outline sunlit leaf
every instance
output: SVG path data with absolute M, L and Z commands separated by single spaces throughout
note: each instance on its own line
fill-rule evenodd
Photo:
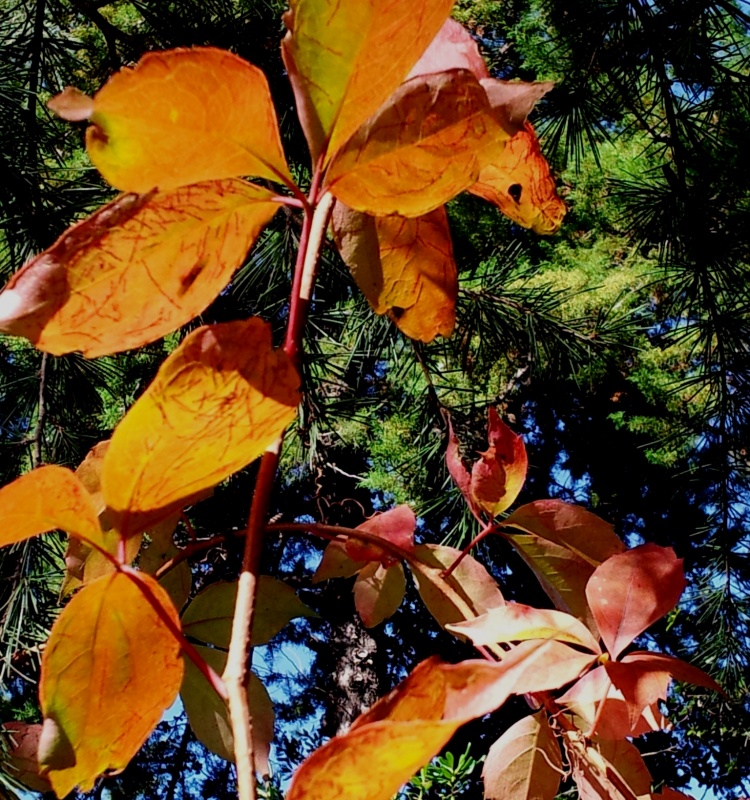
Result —
M 617 740 L 610 740 L 598 741 L 596 747 L 606 762 L 608 770 L 613 770 L 617 775 L 633 792 L 637 796 L 649 795 L 653 780 L 639 751 L 633 744 L 623 739 Z
M 414 513 L 408 505 L 402 504 L 383 513 L 375 514 L 356 528 L 375 536 L 408 553 L 414 550 L 414 531 L 416 527 L 416 518 Z M 378 561 L 387 567 L 398 563 L 400 559 L 392 554 L 388 550 L 373 543 L 362 541 L 350 536 L 345 546 L 346 551 L 350 557 L 356 561 Z
M 451 10 L 454 0 L 419 0 L 406 4 L 398 0 L 371 0 L 367 2 L 341 3 L 330 0 L 290 0 L 291 10 L 284 19 L 289 31 L 282 44 L 282 54 L 295 94 L 298 112 L 315 162 L 324 147 L 330 158 L 352 136 L 358 127 L 380 107 L 400 84 L 436 34 Z
M 613 556 L 598 567 L 587 584 L 586 595 L 604 642 L 613 658 L 617 657 L 633 640 L 676 605 L 685 587 L 685 579 L 681 559 L 677 559 L 672 549 L 647 544 Z
M 69 469 L 51 465 L 38 468 L 20 477 L 0 490 L 0 547 L 12 544 L 55 529 L 60 529 L 98 548 L 111 552 L 111 542 L 105 540 L 99 526 L 97 510 L 93 500 L 80 481 Z
M 643 764 L 642 769 L 638 769 L 632 758 L 632 754 L 623 752 L 622 748 L 607 746 L 604 751 L 588 743 L 578 732 L 565 732 L 563 741 L 568 761 L 572 769 L 572 774 L 581 800 L 632 800 L 640 795 L 648 794 L 649 785 L 645 792 L 639 792 L 647 783 L 648 774 Z M 617 759 L 628 777 L 621 774 L 608 758 L 611 753 Z M 631 786 L 628 782 L 629 777 L 635 783 Z
M 586 599 L 585 590 L 588 581 L 594 570 L 593 566 L 568 548 L 536 535 L 530 534 L 502 534 L 510 542 L 533 572 L 542 587 L 557 608 L 582 620 L 591 631 L 596 632 L 596 625 Z M 516 511 L 509 519 L 515 516 Z
M 227 706 L 207 680 L 190 659 L 184 658 L 185 671 L 180 694 L 189 723 L 196 737 L 212 752 L 229 761 L 234 761 L 234 740 Z M 274 712 L 272 702 L 264 686 L 254 673 L 250 672 L 248 679 L 248 699 L 252 716 L 254 753 L 256 769 L 264 775 L 269 774 L 269 751 L 274 732 Z M 219 675 L 223 673 L 227 657 L 224 651 L 196 645 L 199 654 Z
M 612 526 L 596 515 L 581 507 L 554 499 L 533 501 L 517 509 L 505 520 L 504 524 L 549 540 L 565 547 L 595 567 L 614 554 L 624 552 L 625 546 L 615 533 Z
M 490 74 L 480 53 L 476 42 L 469 32 L 462 25 L 452 18 L 448 18 L 438 32 L 427 49 L 409 73 L 409 78 L 427 74 L 460 68 L 470 70 L 478 80 L 490 78 Z
M 333 230 L 338 249 L 356 281 L 377 314 L 387 314 L 408 337 L 429 342 L 438 335 L 451 336 L 455 323 L 455 307 L 458 288 L 457 273 L 445 209 L 440 208 L 426 215 L 410 219 L 398 216 L 372 217 L 337 203 L 333 213 Z
M 473 616 L 478 616 L 505 603 L 497 583 L 482 565 L 470 556 L 465 557 L 450 576 L 444 576 L 444 571 L 453 564 L 460 554 L 460 550 L 438 545 L 425 544 L 415 547 L 415 560 L 410 564 L 420 596 L 430 612 L 441 626 L 462 621 Z
M 58 797 L 63 798 L 77 785 L 83 792 L 91 789 L 96 778 L 106 770 L 124 768 L 146 739 L 177 695 L 183 672 L 178 643 L 161 617 L 169 618 L 178 629 L 179 618 L 167 595 L 153 579 L 139 573 L 138 581 L 123 573 L 114 573 L 86 586 L 75 595 L 56 621 L 43 654 L 40 700 L 45 721 L 40 748 L 40 760 Z M 148 593 L 159 609 L 159 614 L 143 592 Z
M 553 800 L 557 793 L 563 772 L 559 745 L 543 710 L 535 714 L 524 718 L 513 725 L 492 745 L 487 756 L 482 773 L 485 788 L 484 795 L 485 800 Z
M 406 587 L 403 566 L 399 563 L 386 568 L 378 562 L 371 562 L 360 570 L 353 588 L 355 606 L 364 625 L 369 628 L 374 627 L 393 615 L 399 607 L 404 597 Z
M 267 190 L 237 179 L 192 185 L 168 192 L 143 195 L 122 195 L 64 233 L 53 246 L 33 259 L 11 279 L 0 297 L 0 331 L 29 338 L 37 347 L 57 355 L 78 350 L 89 358 L 122 351 L 154 341 L 193 319 L 223 290 L 264 226 L 279 208 Z
M 182 624 L 185 634 L 203 642 L 228 649 L 231 636 L 231 627 L 235 609 L 237 581 L 213 583 L 199 593 L 186 608 L 182 616 Z M 283 582 L 269 576 L 260 576 L 256 595 L 252 634 L 252 646 L 259 646 L 267 643 L 291 620 L 299 616 L 318 616 L 300 601 L 293 589 Z
M 326 186 L 337 199 L 356 210 L 380 216 L 394 214 L 417 218 L 434 210 L 473 184 L 485 163 L 491 163 L 501 152 L 507 136 L 493 117 L 486 94 L 472 74 L 464 69 L 411 78 L 399 88 L 387 103 L 354 134 L 334 158 L 327 173 Z
M 518 603 L 508 603 L 502 606 L 491 609 L 484 615 L 464 622 L 456 623 L 447 626 L 451 632 L 462 634 L 475 644 L 480 645 L 536 639 L 554 639 L 579 645 L 597 654 L 601 652 L 597 641 L 583 623 L 571 615 L 558 611 L 536 608 Z
M 298 398 L 298 375 L 286 353 L 272 348 L 270 327 L 260 319 L 252 319 L 203 327 L 191 333 L 167 359 L 144 394 L 137 400 L 115 431 L 105 459 L 102 480 L 104 495 L 123 535 L 131 535 L 179 510 L 191 496 L 219 482 L 257 458 L 274 442 L 294 416 Z
M 528 459 L 522 437 L 514 432 L 501 420 L 494 406 L 488 408 L 488 449 L 480 454 L 480 458 L 473 466 L 471 476 L 471 492 L 474 502 L 493 518 L 510 507 L 522 489 L 528 466 Z
M 155 188 L 164 191 L 208 180 L 254 175 L 276 181 L 290 177 L 281 145 L 276 117 L 267 82 L 261 71 L 228 51 L 211 48 L 195 48 L 148 53 L 132 68 L 126 68 L 115 74 L 95 96 L 86 137 L 87 149 L 92 161 L 108 182 L 120 190 L 130 192 L 148 192 Z
M 2 724 L 2 732 L 8 744 L 8 752 L 3 754 L 2 762 L 3 770 L 26 787 L 37 792 L 50 792 L 52 787 L 47 779 L 40 774 L 38 755 L 38 747 L 42 728 L 42 724 L 30 724 L 20 721 L 12 721 Z

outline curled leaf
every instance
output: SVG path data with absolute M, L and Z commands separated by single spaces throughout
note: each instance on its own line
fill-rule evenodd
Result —
M 122 195 L 64 233 L 57 242 L 16 273 L 0 296 L 0 331 L 26 337 L 39 348 L 57 355 L 79 350 L 89 357 L 115 353 L 149 343 L 195 318 L 224 289 L 247 252 L 278 207 L 267 190 L 236 179 L 203 183 L 157 194 Z
M 102 482 L 105 499 L 122 536 L 132 535 L 163 519 L 186 504 L 188 499 L 247 465 L 273 443 L 294 416 L 298 398 L 298 375 L 286 353 L 273 349 L 269 326 L 258 318 L 203 327 L 191 333 L 162 365 L 155 379 L 115 430 L 104 464 Z
M 155 188 L 166 191 L 203 181 L 253 175 L 276 181 L 290 178 L 282 149 L 275 112 L 266 79 L 260 70 L 229 52 L 212 48 L 193 48 L 148 53 L 132 68 L 126 68 L 114 75 L 96 95 L 86 138 L 87 149 L 93 163 L 111 185 L 125 192 L 148 192 Z

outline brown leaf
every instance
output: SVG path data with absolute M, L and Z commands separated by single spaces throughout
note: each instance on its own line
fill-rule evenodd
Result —
M 454 70 L 411 79 L 398 88 L 386 104 L 358 130 L 336 155 L 327 172 L 326 187 L 340 201 L 356 210 L 380 216 L 395 214 L 408 217 L 418 217 L 434 210 L 473 184 L 484 166 L 498 158 L 507 136 L 494 119 L 485 92 L 471 72 L 464 70 Z
M 193 48 L 148 53 L 132 68 L 126 68 L 115 74 L 94 97 L 94 110 L 86 136 L 87 150 L 92 161 L 109 183 L 122 191 L 144 193 L 156 188 L 163 192 L 198 182 L 253 175 L 276 181 L 290 178 L 281 144 L 276 117 L 267 82 L 261 71 L 230 52 L 212 48 Z
M 419 341 L 430 341 L 438 335 L 451 336 L 455 323 L 455 306 L 458 290 L 457 273 L 446 213 L 443 208 L 413 219 L 397 216 L 373 217 L 353 210 L 338 202 L 334 208 L 332 222 L 335 241 L 343 259 L 374 310 L 378 314 L 387 313 L 404 334 Z
M 107 770 L 124 768 L 141 746 L 177 695 L 183 672 L 178 643 L 161 618 L 166 615 L 179 628 L 177 613 L 165 593 L 153 579 L 138 572 L 137 582 L 124 573 L 114 573 L 86 586 L 75 595 L 56 621 L 43 654 L 40 700 L 45 721 L 40 747 L 40 762 L 59 798 L 65 797 L 75 786 L 86 792 L 92 788 L 97 777 Z M 144 588 L 161 610 L 158 614 L 144 593 Z
M 538 101 L 555 86 L 552 82 L 535 82 L 529 83 L 518 81 L 505 81 L 487 77 L 480 81 L 487 94 L 491 106 L 497 120 L 510 136 L 514 136 L 520 132 L 526 130 L 526 118 Z M 510 139 L 509 144 L 514 140 Z
M 485 787 L 484 800 L 506 800 L 510 798 L 517 800 L 554 800 L 563 774 L 560 748 L 555 735 L 550 726 L 545 712 L 541 711 L 533 715 L 525 717 L 510 727 L 490 748 L 482 772 Z
M 89 357 L 111 354 L 152 342 L 193 319 L 223 290 L 261 231 L 278 209 L 267 190 L 237 179 L 198 184 L 158 194 L 122 195 L 64 233 L 57 242 L 15 274 L 0 296 L 0 331 L 30 339 L 38 348 L 57 355 L 79 350 Z
M 531 124 L 527 122 L 507 143 L 501 154 L 483 166 L 476 182 L 468 190 L 498 207 L 502 213 L 523 227 L 530 228 L 539 234 L 548 235 L 555 233 L 560 227 L 567 211 L 564 201 L 557 195 L 556 184 L 550 172 L 549 166 L 541 151 L 537 137 Z
M 283 18 L 289 31 L 282 43 L 282 53 L 295 95 L 298 113 L 315 163 L 323 149 L 331 158 L 366 119 L 375 113 L 402 81 L 436 34 L 450 12 L 453 0 L 419 0 L 406 4 L 398 0 L 375 0 L 365 3 L 342 3 L 331 0 L 290 0 L 291 11 Z
M 38 747 L 42 728 L 42 724 L 30 724 L 19 721 L 12 721 L 2 724 L 2 732 L 7 739 L 9 748 L 7 753 L 3 753 L 2 765 L 4 770 L 23 785 L 34 791 L 42 793 L 50 792 L 52 787 L 47 779 L 41 775 L 38 758 Z
M 275 441 L 294 416 L 298 399 L 298 375 L 286 353 L 272 348 L 270 327 L 260 319 L 252 319 L 203 327 L 189 334 L 161 367 L 154 381 L 128 412 L 115 431 L 105 459 L 102 480 L 104 495 L 122 536 L 134 535 L 183 507 L 189 499 L 250 463 Z
M 399 563 L 386 568 L 380 562 L 371 562 L 360 570 L 353 588 L 355 607 L 365 627 L 370 628 L 374 627 L 393 615 L 399 607 L 404 597 L 406 587 L 403 566 Z
M 675 606 L 684 590 L 685 582 L 681 559 L 677 559 L 672 549 L 647 544 L 611 557 L 597 568 L 587 584 L 586 595 L 603 640 L 613 658 L 617 657 L 634 639 Z

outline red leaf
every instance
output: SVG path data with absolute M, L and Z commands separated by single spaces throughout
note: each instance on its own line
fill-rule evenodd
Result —
M 449 436 L 448 446 L 446 452 L 446 465 L 451 476 L 461 492 L 475 516 L 480 517 L 480 510 L 476 504 L 471 492 L 471 475 L 466 468 L 460 455 L 459 442 L 455 434 L 450 416 L 448 416 Z
M 357 527 L 357 529 L 376 536 L 407 552 L 412 552 L 414 548 L 414 531 L 416 527 L 416 518 L 413 511 L 405 503 L 380 514 L 376 514 Z M 387 567 L 397 564 L 400 559 L 374 544 L 350 538 L 346 543 L 346 553 L 356 562 L 378 561 Z
M 490 74 L 475 41 L 471 35 L 462 25 L 452 18 L 448 18 L 425 52 L 409 74 L 407 79 L 422 75 L 459 68 L 470 70 L 479 81 L 490 78 Z
M 685 587 L 685 581 L 681 559 L 677 559 L 672 549 L 647 544 L 611 557 L 596 569 L 586 587 L 586 595 L 600 632 L 610 654 L 615 658 L 639 635 L 676 605 Z

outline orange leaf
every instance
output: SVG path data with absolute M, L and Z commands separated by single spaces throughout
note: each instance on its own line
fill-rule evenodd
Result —
M 471 476 L 471 494 L 475 503 L 493 518 L 507 509 L 514 502 L 521 490 L 526 476 L 528 460 L 522 436 L 516 434 L 501 420 L 494 407 L 490 406 L 488 410 L 488 449 L 480 454 L 481 458 L 473 466 Z
M 615 533 L 612 526 L 594 514 L 579 506 L 569 504 L 559 500 L 551 499 L 537 501 L 521 506 L 505 520 L 504 525 L 515 527 L 565 547 L 595 567 L 613 555 L 625 551 L 625 546 Z
M 414 548 L 414 531 L 416 527 L 416 518 L 413 511 L 406 504 L 402 504 L 383 513 L 375 514 L 357 527 L 357 529 L 376 536 L 406 552 L 412 552 Z M 400 559 L 391 554 L 387 550 L 369 542 L 359 541 L 352 537 L 345 544 L 346 552 L 356 562 L 377 561 L 388 567 L 398 563 Z
M 460 550 L 438 545 L 424 544 L 416 547 L 414 553 L 415 559 L 409 564 L 415 579 L 420 596 L 430 612 L 441 626 L 462 621 L 469 618 L 483 614 L 492 608 L 504 605 L 505 601 L 496 582 L 482 565 L 470 556 L 465 557 L 458 566 L 449 576 L 443 576 L 444 571 L 453 564 L 460 554 Z
M 482 645 L 536 639 L 553 639 L 579 645 L 597 654 L 601 653 L 598 642 L 582 622 L 570 615 L 559 611 L 540 609 L 518 603 L 508 603 L 502 606 L 490 609 L 486 614 L 467 621 L 451 624 L 446 627 L 452 632 L 462 634 L 476 645 Z
M 623 781 L 638 797 L 649 794 L 653 779 L 638 749 L 631 743 L 623 739 L 617 740 L 608 739 L 597 742 L 597 748 L 607 764 L 608 768 L 614 770 Z
M 91 160 L 107 181 L 120 190 L 130 192 L 166 191 L 203 181 L 254 175 L 276 181 L 290 178 L 283 152 L 275 113 L 266 78 L 260 70 L 229 52 L 211 48 L 194 48 L 148 53 L 132 68 L 126 68 L 115 74 L 95 96 L 86 141 Z
M 406 4 L 398 0 L 372 0 L 368 2 L 342 3 L 331 0 L 291 0 L 291 11 L 283 18 L 289 31 L 282 43 L 282 54 L 295 94 L 299 116 L 315 163 L 323 149 L 331 158 L 366 119 L 375 113 L 402 81 L 436 34 L 451 10 L 454 0 L 419 0 Z
M 234 761 L 234 740 L 227 706 L 191 660 L 184 658 L 185 671 L 180 694 L 190 725 L 196 737 L 212 752 L 229 761 Z M 249 672 L 247 692 L 252 719 L 253 743 L 256 769 L 264 775 L 269 775 L 269 752 L 274 733 L 274 712 L 272 702 L 264 686 L 254 673 Z M 202 658 L 219 674 L 223 673 L 228 655 L 224 651 L 197 645 L 196 649 Z
M 560 748 L 555 735 L 550 726 L 545 712 L 541 711 L 519 721 L 509 728 L 490 748 L 482 772 L 485 787 L 484 800 L 506 800 L 510 798 L 521 800 L 553 800 L 557 793 L 563 772 Z
M 111 542 L 104 539 L 93 500 L 80 481 L 69 469 L 51 465 L 38 468 L 22 476 L 0 490 L 0 547 L 13 544 L 52 530 L 61 529 L 97 548 L 111 553 Z
M 47 779 L 40 774 L 38 755 L 38 747 L 42 728 L 42 724 L 29 724 L 19 721 L 13 721 L 2 724 L 2 733 L 6 736 L 9 747 L 7 753 L 3 753 L 2 764 L 4 771 L 28 788 L 41 793 L 50 792 L 52 787 Z
M 530 228 L 539 234 L 553 234 L 560 228 L 567 209 L 564 202 L 557 194 L 555 181 L 550 172 L 549 166 L 541 151 L 537 137 L 531 124 L 526 122 L 524 127 L 507 142 L 502 153 L 483 167 L 476 182 L 468 190 L 497 206 L 502 213 L 523 227 Z
M 408 78 L 458 68 L 470 70 L 478 80 L 489 79 L 490 74 L 473 37 L 462 25 L 452 18 L 448 18 L 419 60 L 409 73 Z
M 438 335 L 451 336 L 455 323 L 455 306 L 458 289 L 456 268 L 446 213 L 443 208 L 413 219 L 397 216 L 374 217 L 349 209 L 341 203 L 336 203 L 332 217 L 334 235 L 338 249 L 357 283 L 377 314 L 388 313 L 396 325 L 409 337 L 423 341 L 430 341 Z
M 507 135 L 494 119 L 485 92 L 472 73 L 465 70 L 454 70 L 415 78 L 401 85 L 387 103 L 354 134 L 333 159 L 326 176 L 326 186 L 336 198 L 356 210 L 380 216 L 394 214 L 410 217 L 421 216 L 439 207 L 474 183 L 483 167 L 498 158 Z
M 604 642 L 613 658 L 617 657 L 634 639 L 675 606 L 684 590 L 685 582 L 681 559 L 677 559 L 672 549 L 647 544 L 611 557 L 597 568 L 587 584 L 586 595 Z
M 26 337 L 39 348 L 57 355 L 80 349 L 88 358 L 115 353 L 149 343 L 186 323 L 203 311 L 224 287 L 278 207 L 267 190 L 236 179 L 199 184 L 164 193 L 120 196 L 63 234 L 57 242 L 15 274 L 0 296 L 0 331 Z
M 269 325 L 258 318 L 203 327 L 191 333 L 163 364 L 154 380 L 116 428 L 104 464 L 102 479 L 104 495 L 123 536 L 133 535 L 183 507 L 190 497 L 215 484 L 250 463 L 272 444 L 294 417 L 298 398 L 298 376 L 289 358 L 280 350 L 273 350 Z
M 586 600 L 585 589 L 588 581 L 594 570 L 593 566 L 568 548 L 533 534 L 503 534 L 534 573 L 540 584 L 552 601 L 557 609 L 569 613 L 583 621 L 589 629 L 596 633 L 596 625 Z M 517 512 L 507 519 L 515 517 Z
M 45 719 L 40 749 L 40 761 L 58 797 L 63 798 L 77 785 L 83 792 L 92 789 L 96 778 L 106 770 L 124 768 L 143 743 L 177 695 L 183 671 L 178 642 L 165 625 L 162 615 L 179 628 L 177 613 L 165 593 L 153 579 L 139 573 L 137 577 L 116 572 L 86 586 L 74 596 L 55 623 L 43 655 L 40 700 Z M 159 614 L 148 600 L 144 590 L 159 608 Z
M 361 569 L 353 588 L 355 607 L 365 627 L 370 628 L 375 627 L 394 614 L 401 604 L 404 597 L 406 587 L 403 566 L 399 563 L 387 568 L 378 562 L 371 562 Z

